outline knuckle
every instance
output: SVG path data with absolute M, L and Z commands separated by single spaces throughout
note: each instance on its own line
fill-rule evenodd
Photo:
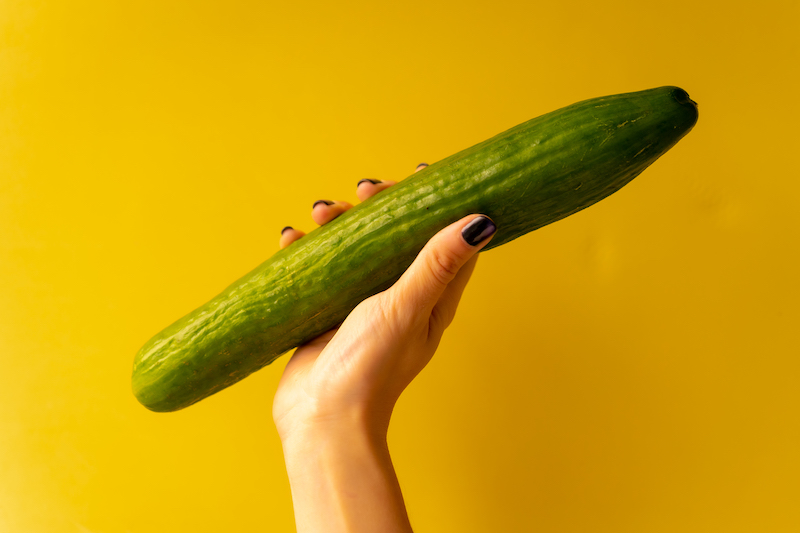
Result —
M 457 256 L 451 252 L 444 250 L 434 248 L 430 254 L 429 265 L 431 271 L 435 279 L 443 285 L 449 284 L 454 278 L 459 270 L 460 262 Z

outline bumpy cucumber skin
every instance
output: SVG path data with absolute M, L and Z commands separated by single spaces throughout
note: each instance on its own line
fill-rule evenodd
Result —
M 586 208 L 621 188 L 680 140 L 698 121 L 697 106 L 680 87 L 662 87 L 643 91 L 585 100 L 529 121 L 434 164 L 355 207 L 282 250 L 231 285 L 211 301 L 178 320 L 147 342 L 135 357 L 132 382 L 134 394 L 145 407 L 160 412 L 180 410 L 231 385 L 268 364 L 286 352 L 336 326 L 359 302 L 393 285 L 429 239 L 442 228 L 471 213 L 487 214 L 496 222 L 498 230 L 486 251 Z

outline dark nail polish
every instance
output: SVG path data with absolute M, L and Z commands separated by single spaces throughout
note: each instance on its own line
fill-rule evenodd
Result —
M 416 168 L 419 169 L 421 167 L 426 167 L 430 166 L 428 164 L 423 162 L 423 163 L 418 164 Z
M 322 204 L 329 205 L 327 206 L 333 205 L 334 202 L 333 202 L 326 200 L 318 200 L 313 204 L 312 209 L 316 207 L 317 205 Z
M 366 179 L 362 179 L 357 183 L 357 187 L 361 185 L 363 183 L 368 182 L 374 184 L 378 184 L 383 182 L 380 180 Z
M 283 228 L 280 233 L 281 233 L 282 236 L 287 230 L 290 230 L 294 228 L 290 226 L 287 226 Z
M 492 220 L 485 216 L 479 216 L 474 219 L 463 228 L 462 232 L 462 236 L 467 243 L 471 246 L 476 246 L 494 234 L 496 230 L 496 226 Z

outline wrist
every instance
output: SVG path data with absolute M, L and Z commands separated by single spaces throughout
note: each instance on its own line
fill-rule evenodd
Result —
M 343 438 L 348 435 L 357 435 L 374 442 L 385 442 L 393 404 L 378 408 L 374 402 L 370 404 L 340 405 L 335 406 L 327 405 L 324 409 L 317 406 L 297 405 L 274 421 L 284 447 L 307 441 L 311 442 Z
M 338 418 L 295 428 L 282 438 L 285 459 L 295 510 L 295 515 L 298 532 L 360 532 L 383 531 L 389 533 L 411 531 L 401 492 L 391 461 L 385 432 L 378 431 L 358 418 L 346 420 Z
M 373 445 L 385 445 L 388 429 L 388 417 L 370 416 L 366 411 L 354 409 L 350 410 L 341 410 L 333 414 L 314 413 L 301 416 L 287 417 L 275 423 L 285 452 L 300 449 L 325 445 L 328 446 L 357 439 L 362 442 L 367 442 Z

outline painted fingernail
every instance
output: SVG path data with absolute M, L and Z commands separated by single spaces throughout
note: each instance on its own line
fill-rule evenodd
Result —
M 313 204 L 312 209 L 314 209 L 317 205 L 322 204 L 329 205 L 327 206 L 333 205 L 334 202 L 333 202 L 326 200 L 318 200 Z
M 429 165 L 427 163 L 423 162 L 419 164 L 418 164 L 416 168 L 418 170 L 422 168 L 428 167 Z
M 357 183 L 357 187 L 361 185 L 363 183 L 367 182 L 371 183 L 375 185 L 376 184 L 382 183 L 382 181 L 380 180 L 366 179 L 362 179 Z
M 474 219 L 462 229 L 462 236 L 467 243 L 471 246 L 476 246 L 494 234 L 497 228 L 493 221 L 489 218 L 485 216 L 479 216 Z
M 290 226 L 287 226 L 283 228 L 280 233 L 281 233 L 282 236 L 287 230 L 291 230 L 294 228 Z

